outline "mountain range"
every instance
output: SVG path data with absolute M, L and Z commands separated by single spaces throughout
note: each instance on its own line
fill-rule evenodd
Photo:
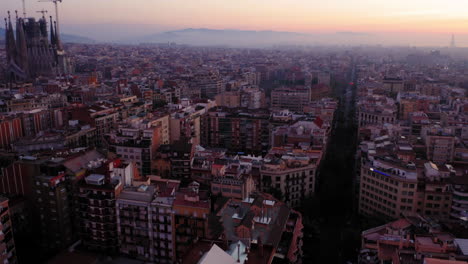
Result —
M 202 45 L 226 45 L 230 46 L 257 45 L 270 45 L 273 43 L 279 44 L 301 39 L 307 38 L 306 34 L 291 32 L 267 31 L 232 30 L 234 29 L 221 30 L 202 28 L 195 29 L 193 28 L 181 29 L 183 30 L 168 31 L 161 33 L 144 36 L 136 39 L 139 42 L 146 43 L 161 42 L 174 42 L 179 44 Z
M 344 32 L 313 34 L 307 34 L 294 32 L 274 31 L 259 31 L 247 30 L 225 29 L 191 28 L 168 31 L 153 34 L 135 35 L 122 38 L 116 37 L 125 32 L 119 32 L 118 29 L 110 30 L 106 30 L 107 36 L 96 37 L 96 40 L 91 37 L 85 36 L 86 30 L 78 31 L 81 33 L 75 34 L 62 34 L 62 41 L 66 43 L 83 43 L 88 44 L 101 42 L 106 43 L 128 44 L 151 43 L 173 43 L 198 46 L 243 46 L 264 47 L 276 45 L 293 45 L 338 44 L 350 45 L 357 44 L 375 42 L 377 39 L 375 35 L 366 33 L 356 32 Z M 5 34 L 5 30 L 0 27 L 0 41 L 4 39 Z M 71 30 L 72 33 L 77 30 Z
M 292 32 L 276 31 L 259 31 L 243 30 L 227 29 L 223 30 L 202 28 L 189 28 L 185 29 L 170 31 L 126 39 L 119 41 L 125 43 L 164 43 L 173 42 L 179 44 L 183 44 L 199 46 L 201 45 L 218 46 L 258 46 L 287 45 L 336 44 L 354 44 L 372 41 L 375 36 L 367 33 L 353 32 L 343 32 L 316 34 L 308 34 Z

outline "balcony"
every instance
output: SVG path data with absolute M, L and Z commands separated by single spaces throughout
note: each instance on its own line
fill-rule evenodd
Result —
M 451 209 L 452 207 L 452 209 L 457 211 L 468 212 L 468 206 L 464 207 L 466 206 L 459 207 L 461 206 L 452 205 Z
M 458 196 L 461 197 L 466 197 L 468 203 L 468 192 L 462 192 L 454 190 L 453 189 L 453 194 Z

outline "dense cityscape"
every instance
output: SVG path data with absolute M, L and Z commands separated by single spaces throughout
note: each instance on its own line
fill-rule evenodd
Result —
M 30 16 L 1 10 L 6 17 L 0 52 L 0 263 L 98 264 L 141 263 L 257 263 L 462 264 L 468 261 L 468 48 L 457 47 L 454 35 L 448 39 L 446 47 L 432 48 L 417 47 L 276 45 L 266 48 L 186 45 L 172 42 L 135 44 L 79 43 L 62 39 L 57 14 Z

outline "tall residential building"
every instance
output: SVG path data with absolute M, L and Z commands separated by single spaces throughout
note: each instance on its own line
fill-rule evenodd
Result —
M 199 183 L 194 182 L 186 189 L 182 189 L 176 194 L 176 198 L 173 204 L 173 208 L 175 215 L 175 252 L 178 260 L 191 249 L 192 244 L 196 242 L 199 238 L 203 238 L 207 236 L 207 232 L 208 216 L 211 210 L 211 202 L 208 196 L 207 192 L 201 191 L 199 189 Z
M 201 96 L 204 98 L 213 98 L 218 94 L 222 93 L 225 89 L 225 85 L 224 81 L 220 78 L 219 73 L 218 73 L 214 71 L 209 71 L 211 72 L 201 73 L 195 76 L 195 79 L 193 84 L 194 88 L 197 88 L 201 90 Z
M 363 158 L 361 163 L 360 180 L 359 213 L 366 215 L 377 216 L 389 219 L 397 219 L 402 213 L 411 212 L 416 213 L 417 207 L 416 196 L 418 184 L 418 173 L 414 164 L 405 162 L 389 157 L 374 157 L 370 159 Z
M 316 176 L 316 171 L 322 157 L 322 152 L 319 150 L 310 150 L 296 149 L 284 147 L 273 147 L 265 157 L 260 172 L 260 190 L 272 194 L 283 202 L 292 207 L 300 205 L 302 200 L 310 196 L 315 192 Z
M 199 106 L 190 106 L 173 113 L 170 116 L 170 143 L 173 143 L 177 141 L 186 141 L 191 144 L 196 145 L 200 145 L 201 125 L 201 116 L 206 112 L 207 108 L 197 105 Z
M 23 132 L 21 118 L 19 117 L 6 117 L 4 118 L 0 118 L 0 149 L 7 150 L 11 149 L 11 144 L 15 141 L 23 137 Z
M 211 147 L 218 147 L 225 148 L 229 151 L 234 152 L 243 152 L 247 154 L 263 155 L 267 153 L 269 146 L 269 137 L 270 131 L 269 124 L 270 112 L 264 109 L 254 109 L 217 107 L 209 109 L 203 118 L 203 129 L 201 145 Z
M 253 109 L 265 108 L 265 95 L 264 91 L 255 86 L 242 86 L 239 90 L 235 91 L 229 91 L 216 95 L 215 99 L 218 106 L 223 106 L 231 108 L 239 107 L 243 107 Z
M 440 165 L 449 162 L 453 161 L 456 137 L 451 129 L 443 129 L 439 127 L 432 127 L 428 129 L 423 128 L 421 133 L 422 137 L 425 141 L 426 151 L 427 158 L 435 163 Z
M 271 93 L 271 109 L 278 110 L 287 109 L 294 112 L 303 112 L 304 106 L 310 101 L 309 96 L 309 92 L 304 89 L 299 89 L 291 87 L 284 87 L 275 89 Z
M 396 93 L 397 93 L 403 90 L 404 86 L 404 83 L 403 79 L 399 78 L 397 78 L 385 77 L 383 80 L 383 86 L 384 90 L 389 92 Z
M 8 199 L 4 197 L 0 197 L 0 227 L 1 231 L 0 238 L 0 263 L 8 263 L 13 264 L 17 263 L 17 258 L 14 239 L 13 236 L 12 226 L 12 222 L 10 216 L 9 206 Z
M 155 193 L 154 186 L 142 185 L 138 187 L 127 187 L 123 189 L 116 202 L 117 229 L 119 240 L 119 249 L 122 254 L 144 261 L 149 261 L 154 262 L 153 247 L 152 213 L 151 202 L 153 200 Z
M 116 210 L 116 201 L 123 187 L 119 179 L 110 179 L 104 175 L 100 174 L 91 174 L 85 178 L 84 182 L 79 185 L 79 191 L 78 196 L 79 205 L 80 237 L 85 248 L 92 251 L 96 251 L 110 254 L 114 254 L 118 252 L 118 240 Z
M 178 188 L 179 182 L 171 180 L 166 180 L 151 176 L 148 180 L 152 184 L 144 184 L 137 187 L 126 187 L 121 193 L 116 203 L 116 207 L 119 241 L 119 248 L 121 253 L 134 258 L 155 263 L 174 263 L 175 259 L 175 250 L 174 215 L 172 209 L 172 204 L 175 198 L 174 195 L 177 188 Z
M 35 177 L 35 193 L 36 191 L 35 206 L 36 214 L 38 214 L 40 221 L 40 240 L 41 246 L 46 252 L 55 253 L 65 248 L 74 242 L 72 238 L 71 208 L 70 206 L 67 187 L 65 181 L 65 173 L 59 171 L 57 175 L 41 175 Z
M 435 217 L 439 219 L 448 219 L 451 211 L 452 199 L 452 184 L 451 186 L 450 178 L 453 173 L 450 169 L 450 166 L 442 165 L 438 166 L 430 161 L 424 164 L 422 176 L 418 180 L 418 188 L 416 197 L 417 203 L 417 213 L 429 217 Z
M 177 141 L 170 145 L 162 145 L 159 149 L 155 161 L 153 162 L 159 175 L 170 178 L 181 180 L 189 180 L 191 175 L 190 170 L 190 162 L 192 158 L 193 154 L 193 148 L 192 144 L 181 141 Z
M 118 130 L 109 134 L 107 143 L 115 149 L 115 153 L 123 160 L 127 162 L 133 162 L 139 170 L 141 175 L 148 175 L 152 172 L 151 168 L 152 164 L 151 163 L 155 156 L 157 148 L 159 147 L 159 130 L 153 127 L 149 128 L 120 127 Z

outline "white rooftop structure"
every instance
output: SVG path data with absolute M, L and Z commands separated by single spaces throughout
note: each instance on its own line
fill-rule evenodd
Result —
M 102 185 L 104 184 L 105 176 L 101 174 L 92 174 L 85 178 L 85 180 L 87 184 L 98 185 Z
M 468 256 L 468 239 L 455 238 L 455 243 L 459 248 L 463 255 Z
M 218 246 L 215 243 L 208 252 L 204 254 L 204 255 L 197 264 L 221 264 L 219 263 L 228 264 L 234 264 L 239 263 L 234 258 L 223 250 Z

